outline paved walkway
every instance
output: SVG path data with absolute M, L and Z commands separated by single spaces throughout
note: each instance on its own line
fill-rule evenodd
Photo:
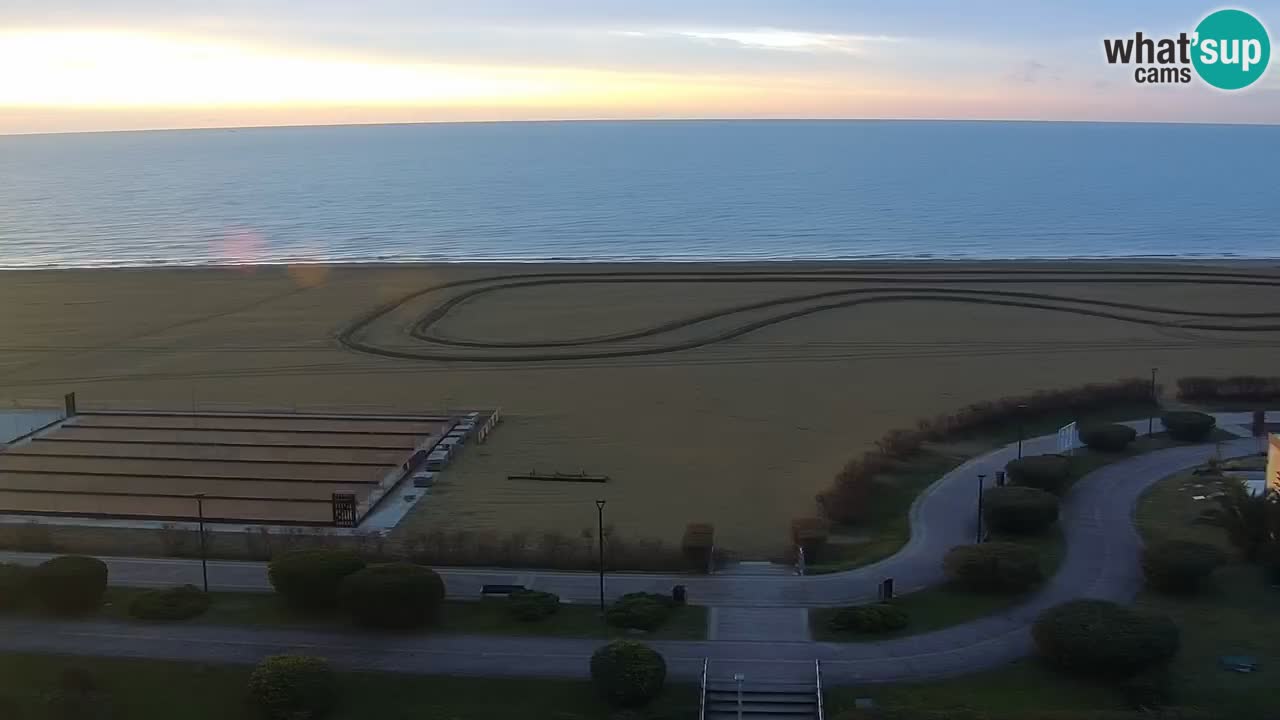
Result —
M 809 642 L 800 628 L 804 607 L 849 604 L 874 598 L 878 581 L 892 575 L 903 593 L 942 581 L 940 557 L 954 545 L 971 542 L 976 530 L 977 475 L 985 472 L 989 481 L 1017 452 L 1012 445 L 977 458 L 948 473 L 919 497 L 911 509 L 912 537 L 902 551 L 876 564 L 848 572 L 810 577 L 747 575 L 699 577 L 629 574 L 610 575 L 608 595 L 639 590 L 665 591 L 678 582 L 689 586 L 690 601 L 715 608 L 709 642 L 653 642 L 667 658 L 674 677 L 696 679 L 703 658 L 711 658 L 717 676 L 738 671 L 774 679 L 811 679 L 814 658 L 822 660 L 825 680 L 842 683 L 914 680 L 962 674 L 1002 664 L 1030 651 L 1029 624 L 1042 609 L 1079 596 L 1129 601 L 1140 588 L 1139 539 L 1130 517 L 1141 491 L 1158 480 L 1204 462 L 1217 451 L 1213 444 L 1165 449 L 1108 465 L 1079 480 L 1064 500 L 1061 521 L 1067 552 L 1057 574 L 1029 601 L 1002 614 L 929 633 L 874 643 L 842 644 Z M 12 620 L 0 622 L 0 649 L 251 663 L 264 655 L 289 649 L 323 655 L 346 668 L 485 675 L 584 676 L 596 640 L 470 636 L 391 636 L 306 630 Z M 483 582 L 517 582 L 586 602 L 598 596 L 596 575 L 533 571 L 444 569 L 451 597 L 476 598 Z M 162 586 L 199 581 L 199 562 L 182 560 L 110 558 L 112 583 L 142 586 Z M 211 586 L 228 590 L 268 590 L 265 568 L 261 563 L 210 562 Z M 1257 441 L 1243 438 L 1217 444 L 1224 458 L 1257 453 Z M 1055 451 L 1054 436 L 1024 441 L 1024 455 Z M 47 555 L 0 553 L 0 561 L 38 562 Z M 1247 413 L 1219 414 L 1219 425 L 1247 425 Z M 1280 413 L 1271 413 L 1268 421 L 1280 421 Z

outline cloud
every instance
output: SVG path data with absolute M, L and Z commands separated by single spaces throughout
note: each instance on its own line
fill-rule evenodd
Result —
M 696 29 L 657 31 L 616 31 L 616 35 L 639 38 L 682 38 L 724 47 L 776 51 L 815 53 L 830 53 L 860 55 L 877 45 L 900 42 L 905 38 L 877 35 L 820 33 L 770 28 L 758 28 L 743 30 L 716 30 Z

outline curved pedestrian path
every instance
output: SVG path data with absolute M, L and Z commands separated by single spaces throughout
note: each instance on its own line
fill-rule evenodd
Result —
M 892 576 L 903 593 L 942 582 L 941 557 L 950 547 L 972 541 L 976 533 L 977 476 L 984 473 L 989 481 L 1017 452 L 1011 445 L 970 461 L 943 476 L 917 499 L 911 510 L 912 538 L 900 552 L 878 563 L 850 571 L 819 576 L 690 576 L 630 574 L 609 575 L 608 595 L 640 590 L 665 591 L 678 582 L 688 586 L 691 600 L 719 611 L 741 607 L 757 612 L 758 635 L 705 641 L 668 641 L 652 643 L 668 659 L 672 675 L 690 680 L 700 673 L 703 658 L 710 658 L 720 674 L 740 671 L 776 679 L 811 679 L 814 659 L 821 660 L 825 680 L 846 683 L 916 680 L 962 674 L 996 666 L 1026 655 L 1031 649 L 1029 625 L 1043 609 L 1074 598 L 1088 597 L 1128 602 L 1142 585 L 1138 559 L 1141 542 L 1131 518 L 1141 492 L 1160 479 L 1198 465 L 1216 453 L 1225 458 L 1257 453 L 1257 440 L 1243 437 L 1220 443 L 1170 448 L 1112 463 L 1081 478 L 1064 499 L 1060 521 L 1067 551 L 1057 573 L 1028 601 L 1005 612 L 937 631 L 878 642 L 848 644 L 781 640 L 770 633 L 770 612 L 787 618 L 813 606 L 854 604 L 873 598 L 881 579 Z M 598 640 L 477 636 L 400 636 L 293 629 L 235 628 L 192 625 L 159 626 L 112 622 L 0 621 L 0 648 L 7 650 L 249 663 L 269 654 L 288 650 L 322 655 L 348 668 L 427 673 L 584 677 Z M 475 599 L 483 582 L 516 582 L 559 594 L 570 601 L 590 602 L 598 596 L 597 575 L 533 571 L 444 569 L 450 596 Z M 161 586 L 200 581 L 198 561 L 110 557 L 108 561 L 114 584 Z M 223 590 L 269 590 L 264 563 L 211 562 L 210 586 Z M 1219 426 L 1239 436 L 1250 417 L 1246 412 L 1217 414 Z M 1024 441 L 1024 455 L 1056 451 L 1054 435 Z M 0 561 L 38 562 L 47 555 L 0 553 Z M 1280 413 L 1271 413 L 1267 420 L 1280 422 Z M 1146 420 L 1130 424 L 1146 429 Z

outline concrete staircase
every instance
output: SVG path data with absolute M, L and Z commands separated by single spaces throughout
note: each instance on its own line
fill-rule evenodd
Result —
M 741 720 L 817 720 L 820 716 L 816 689 L 814 683 L 793 683 L 745 681 L 741 689 Z M 706 690 L 704 720 L 737 720 L 739 716 L 739 692 L 737 683 L 732 678 L 708 680 Z

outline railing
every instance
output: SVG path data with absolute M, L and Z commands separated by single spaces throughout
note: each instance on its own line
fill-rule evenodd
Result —
M 703 666 L 701 674 L 700 691 L 700 703 L 699 720 L 705 720 L 707 683 L 708 663 L 708 659 L 704 658 Z
M 817 720 L 824 720 L 823 697 L 821 674 L 820 660 L 815 659 L 815 673 L 817 704 Z

